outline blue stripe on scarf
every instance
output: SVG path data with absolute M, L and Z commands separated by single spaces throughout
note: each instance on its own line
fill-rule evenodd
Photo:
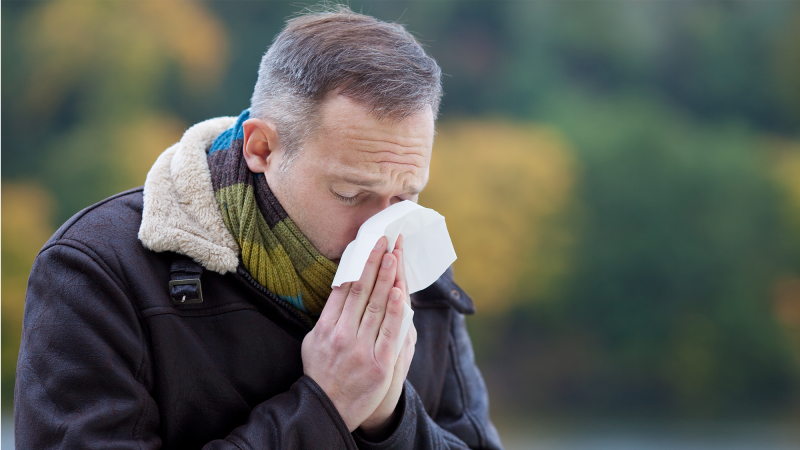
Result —
M 223 132 L 215 139 L 208 153 L 210 155 L 216 151 L 230 148 L 235 140 L 240 139 L 244 139 L 243 124 L 250 116 L 250 109 L 245 109 L 238 117 L 234 125 Z
M 302 291 L 297 297 L 289 296 L 277 296 L 281 299 L 285 301 L 293 306 L 298 309 L 304 312 L 308 312 L 303 302 Z

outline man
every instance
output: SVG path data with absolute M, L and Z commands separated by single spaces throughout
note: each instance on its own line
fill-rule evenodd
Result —
M 409 297 L 406 289 L 401 238 L 390 254 L 384 237 L 377 242 L 360 280 L 331 289 L 338 259 L 365 220 L 395 202 L 417 199 L 427 180 L 436 116 L 441 95 L 439 67 L 403 28 L 342 9 L 292 18 L 262 60 L 250 108 L 236 118 L 216 118 L 196 125 L 158 158 L 142 188 L 118 194 L 79 213 L 59 229 L 38 255 L 29 281 L 15 397 L 15 429 L 18 448 L 238 448 L 500 448 L 499 437 L 489 419 L 486 389 L 474 362 L 463 314 L 472 312 L 472 303 L 447 273 L 430 287 Z M 416 310 L 413 325 L 394 360 L 404 300 Z

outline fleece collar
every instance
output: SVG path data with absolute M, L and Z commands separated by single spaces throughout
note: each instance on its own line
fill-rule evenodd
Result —
M 199 123 L 188 129 L 179 142 L 162 153 L 151 168 L 144 185 L 144 204 L 141 224 L 138 236 L 144 247 L 155 252 L 170 251 L 188 256 L 207 269 L 222 274 L 236 271 L 239 261 L 239 247 L 225 225 L 214 194 L 206 152 L 216 137 L 234 124 L 236 117 L 220 117 Z
M 181 140 L 161 154 L 147 175 L 144 187 L 144 205 L 141 224 L 138 237 L 146 248 L 156 252 L 171 251 L 190 257 L 208 270 L 220 273 L 235 272 L 239 264 L 239 247 L 225 225 L 213 189 L 206 150 L 210 148 L 215 138 L 236 123 L 236 117 L 220 117 L 199 123 L 187 130 Z M 439 293 L 430 298 L 432 291 L 424 290 L 411 296 L 413 302 L 446 302 L 465 315 L 474 313 L 473 301 L 453 282 L 452 267 L 434 283 Z

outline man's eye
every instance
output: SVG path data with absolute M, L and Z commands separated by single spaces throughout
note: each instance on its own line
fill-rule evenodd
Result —
M 355 204 L 357 203 L 361 195 L 357 195 L 350 197 L 343 196 L 339 194 L 334 192 L 334 194 L 336 198 L 345 203 L 350 205 Z

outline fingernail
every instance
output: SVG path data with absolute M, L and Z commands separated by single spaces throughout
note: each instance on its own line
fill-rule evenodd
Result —
M 395 300 L 399 299 L 400 295 L 400 293 L 398 290 L 394 289 L 392 289 L 390 293 L 390 300 Z
M 385 254 L 383 258 L 382 266 L 385 268 L 389 268 L 391 267 L 393 263 L 391 255 L 387 254 Z
M 373 248 L 377 250 L 378 249 L 382 246 L 383 238 L 382 236 L 377 242 L 375 247 Z

